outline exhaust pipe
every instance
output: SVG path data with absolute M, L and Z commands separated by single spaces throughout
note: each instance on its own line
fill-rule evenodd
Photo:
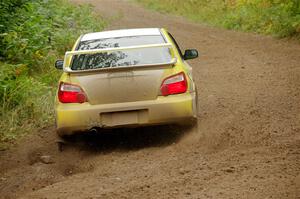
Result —
M 92 128 L 88 131 L 91 133 L 98 133 L 98 130 L 96 128 Z

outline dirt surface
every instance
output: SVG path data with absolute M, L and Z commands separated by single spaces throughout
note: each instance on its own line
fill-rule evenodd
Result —
M 197 48 L 200 52 L 200 58 L 192 61 L 195 80 L 198 86 L 200 110 L 199 111 L 198 128 L 190 129 L 176 126 L 133 129 L 121 129 L 110 132 L 73 137 L 72 144 L 67 146 L 62 153 L 57 150 L 54 127 L 43 129 L 22 139 L 18 145 L 9 150 L 0 152 L 0 198 L 300 198 L 300 45 L 293 41 L 278 40 L 268 37 L 213 28 L 189 22 L 182 18 L 149 11 L 131 2 L 106 0 L 100 1 L 91 1 L 77 0 L 73 3 L 89 2 L 95 6 L 95 11 L 112 21 L 108 29 L 147 27 L 166 27 L 177 39 L 182 48 Z

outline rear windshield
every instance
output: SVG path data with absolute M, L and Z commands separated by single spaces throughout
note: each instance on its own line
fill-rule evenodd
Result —
M 82 70 L 103 68 L 116 67 L 128 66 L 141 65 L 162 63 L 166 63 L 171 61 L 171 55 L 169 49 L 166 47 L 155 48 L 150 48 L 130 50 L 125 50 L 113 52 L 106 52 L 94 54 L 84 55 L 86 54 L 79 55 L 75 55 L 72 60 L 71 69 L 74 70 Z M 87 50 L 109 48 L 125 47 L 142 45 L 155 44 L 160 44 L 165 43 L 164 38 L 160 35 L 156 35 L 154 36 L 138 36 L 130 37 L 110 38 L 94 40 L 82 41 L 79 44 L 76 50 Z

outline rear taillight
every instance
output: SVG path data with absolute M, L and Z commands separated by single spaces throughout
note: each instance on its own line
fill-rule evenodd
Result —
M 185 93 L 187 90 L 187 83 L 185 74 L 182 72 L 175 75 L 169 77 L 164 80 L 161 86 L 161 92 L 163 96 L 165 96 L 174 94 Z
M 87 101 L 87 98 L 84 92 L 81 88 L 80 86 L 68 83 L 62 82 L 61 82 L 59 86 L 58 95 L 59 101 L 62 103 L 83 103 Z

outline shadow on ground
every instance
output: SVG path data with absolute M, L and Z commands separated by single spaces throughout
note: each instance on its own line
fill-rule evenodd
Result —
M 166 126 L 157 126 L 134 128 L 130 128 L 108 129 L 97 129 L 97 132 L 88 131 L 83 133 L 70 136 L 64 137 L 64 141 L 67 141 L 63 146 L 63 150 L 74 148 L 78 149 L 82 151 L 99 152 L 108 153 L 115 150 L 120 151 L 136 150 L 149 147 L 157 147 L 166 146 L 177 142 L 187 133 L 185 132 L 190 132 L 191 127 L 172 125 Z

